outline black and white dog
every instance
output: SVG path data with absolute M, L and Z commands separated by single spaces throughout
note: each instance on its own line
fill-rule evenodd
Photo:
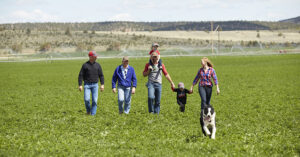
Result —
M 216 114 L 213 107 L 210 105 L 205 105 L 203 109 L 201 111 L 200 118 L 200 122 L 202 129 L 203 134 L 206 136 L 208 135 L 209 136 L 213 139 L 215 139 L 216 130 L 216 126 L 215 119 Z

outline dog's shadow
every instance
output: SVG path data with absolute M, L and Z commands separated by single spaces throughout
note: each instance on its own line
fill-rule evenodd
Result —
M 202 139 L 206 138 L 206 134 L 205 136 L 200 130 L 196 135 L 194 134 L 195 135 L 190 135 L 185 138 L 185 142 L 188 143 L 195 143 L 199 141 L 202 141 L 198 139 Z M 210 134 L 209 137 L 211 138 Z
M 185 140 L 186 143 L 193 143 L 197 142 L 200 137 L 202 137 L 200 134 L 199 135 L 195 135 L 187 136 Z

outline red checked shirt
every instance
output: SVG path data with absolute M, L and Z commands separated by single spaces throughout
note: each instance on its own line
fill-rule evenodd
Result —
M 199 86 L 213 86 L 211 79 L 211 77 L 213 78 L 215 85 L 218 85 L 218 82 L 216 73 L 214 69 L 210 67 L 207 71 L 206 74 L 203 68 L 200 68 L 200 69 L 197 74 L 193 82 L 193 86 L 194 84 L 195 86 L 200 78 Z

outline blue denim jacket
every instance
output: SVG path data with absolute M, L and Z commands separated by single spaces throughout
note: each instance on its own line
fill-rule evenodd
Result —
M 135 72 L 133 67 L 132 67 L 128 65 L 128 69 L 126 77 L 126 79 L 124 79 L 122 72 L 121 66 L 123 65 L 121 65 L 117 67 L 114 72 L 112 79 L 112 88 L 116 88 L 116 83 L 118 80 L 118 85 L 121 85 L 127 87 L 132 87 L 130 86 L 136 87 L 137 85 L 137 80 Z

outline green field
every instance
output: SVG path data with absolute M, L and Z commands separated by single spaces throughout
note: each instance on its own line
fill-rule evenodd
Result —
M 98 59 L 104 71 L 105 81 L 105 91 L 99 94 L 97 116 L 86 116 L 83 98 L 83 92 L 79 92 L 77 78 L 80 69 L 85 60 L 67 61 L 0 63 L 0 89 L 0 156 L 299 156 L 300 150 L 300 54 L 291 55 L 237 56 L 223 56 L 209 57 L 215 65 L 221 92 L 218 96 L 214 87 L 211 103 L 217 112 L 217 127 L 216 140 L 212 140 L 202 135 L 199 122 L 200 106 L 200 98 L 196 89 L 192 95 L 188 95 L 186 113 L 180 113 L 176 100 L 176 94 L 171 91 L 169 83 L 164 78 L 160 115 L 152 115 L 148 113 L 146 79 L 141 75 L 148 58 L 131 58 L 129 64 L 135 68 L 138 80 L 138 85 L 136 93 L 132 98 L 131 111 L 129 115 L 118 115 L 117 94 L 112 94 L 111 85 L 111 80 L 114 69 L 121 63 L 121 59 Z M 184 82 L 186 87 L 190 87 L 200 65 L 200 57 L 170 57 L 162 58 L 170 75 L 175 83 Z

